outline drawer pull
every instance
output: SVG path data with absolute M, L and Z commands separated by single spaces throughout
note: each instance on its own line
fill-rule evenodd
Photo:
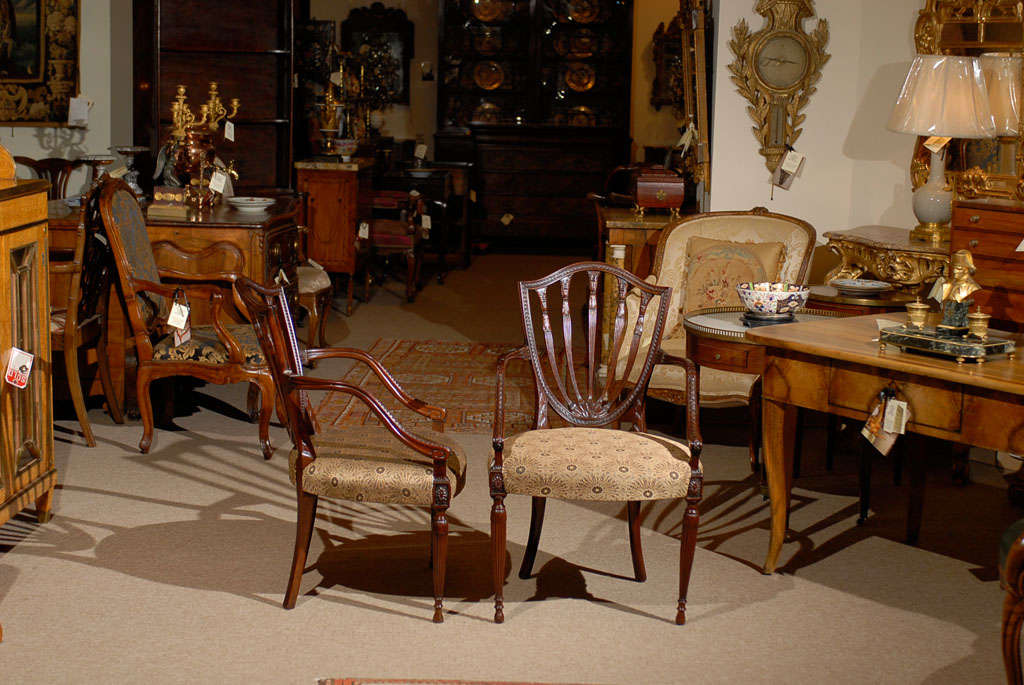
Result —
M 971 248 L 976 248 L 980 242 L 976 239 L 972 239 L 968 242 L 968 246 Z
M 981 220 L 979 215 L 971 215 L 973 216 L 969 217 L 969 222 L 972 223 L 977 223 Z
M 715 353 L 714 355 L 714 359 L 716 360 L 720 360 L 721 358 L 721 354 L 719 353 Z

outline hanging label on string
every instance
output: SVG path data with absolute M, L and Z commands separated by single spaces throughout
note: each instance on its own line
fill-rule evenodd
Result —
M 234 126 L 233 122 L 229 121 L 225 121 L 224 126 L 224 139 L 230 142 L 235 142 L 235 133 Z
M 16 347 L 12 347 L 6 352 L 5 377 L 5 381 L 16 388 L 23 389 L 27 386 L 33 363 L 34 355 Z

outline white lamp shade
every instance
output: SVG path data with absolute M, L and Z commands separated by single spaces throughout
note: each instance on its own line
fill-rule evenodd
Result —
M 938 136 L 958 138 L 986 138 L 996 136 L 996 127 L 990 108 L 988 95 L 981 69 L 976 58 L 963 56 L 929 55 L 918 55 L 912 64 L 888 124 L 888 128 L 894 131 L 927 136 Z
M 979 56 L 979 63 L 986 82 L 990 106 L 998 136 L 1016 136 L 1019 129 L 1021 108 L 1022 70 L 1023 58 L 1019 55 L 996 53 L 986 53 Z

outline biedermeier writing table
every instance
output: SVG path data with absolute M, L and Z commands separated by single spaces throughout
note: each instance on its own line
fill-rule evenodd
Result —
M 764 453 L 771 504 L 771 537 L 763 572 L 773 573 L 784 541 L 792 486 L 792 464 L 797 408 L 806 408 L 864 421 L 882 389 L 892 385 L 907 402 L 913 418 L 907 425 L 908 431 L 972 446 L 1021 453 L 1024 449 L 1024 367 L 1020 359 L 1001 357 L 979 364 L 959 364 L 951 360 L 900 351 L 890 346 L 885 351 L 879 349 L 877 316 L 871 315 L 828 320 L 802 322 L 747 330 L 747 339 L 764 347 L 764 369 L 762 375 L 762 414 Z M 903 324 L 906 315 L 891 313 L 880 317 Z M 1020 336 L 1011 336 L 1020 346 L 1024 341 Z M 920 517 L 907 525 L 919 525 Z

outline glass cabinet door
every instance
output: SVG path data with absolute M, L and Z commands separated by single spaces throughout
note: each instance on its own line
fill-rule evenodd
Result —
M 42 343 L 40 339 L 40 323 L 38 319 L 38 303 L 43 294 L 37 292 L 41 279 L 40 266 L 42 262 L 39 246 L 33 242 L 26 245 L 11 247 L 8 256 L 11 302 L 10 316 L 12 325 L 11 345 L 36 356 L 38 362 Z M 19 389 L 9 385 L 4 390 L 10 393 L 13 412 L 11 419 L 13 455 L 16 475 L 40 459 L 40 448 L 44 443 L 42 432 L 44 424 L 39 414 L 44 406 L 43 394 L 46 390 L 43 373 L 38 369 L 34 369 L 26 388 Z

